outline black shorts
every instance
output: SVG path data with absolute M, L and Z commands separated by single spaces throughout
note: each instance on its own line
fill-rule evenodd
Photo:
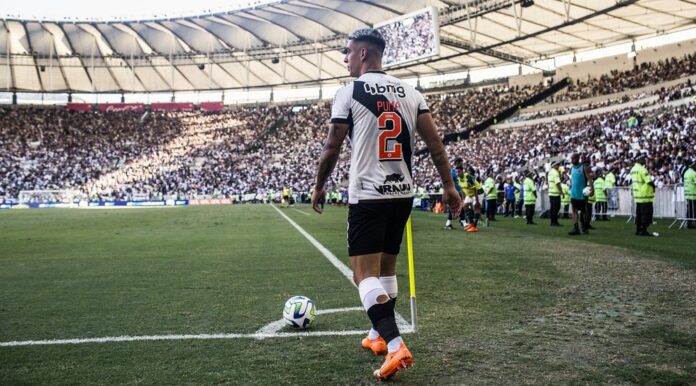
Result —
M 403 237 L 403 231 L 412 208 L 413 198 L 405 199 L 383 200 L 377 202 L 364 201 L 357 204 L 350 204 L 348 216 L 348 228 L 347 233 L 349 252 L 349 256 L 356 256 L 377 253 L 398 254 Z
M 582 211 L 586 210 L 587 206 L 587 200 L 585 199 L 583 200 L 571 199 L 571 204 L 573 209 L 577 210 Z

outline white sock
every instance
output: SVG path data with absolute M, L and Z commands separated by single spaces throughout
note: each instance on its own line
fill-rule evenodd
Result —
M 398 287 L 397 278 L 395 275 L 393 276 L 380 277 L 379 280 L 385 290 L 390 298 L 396 298 L 398 294 Z M 369 332 L 367 337 L 372 340 L 376 339 L 380 336 L 379 332 L 372 327 Z
M 398 335 L 397 337 L 391 340 L 387 343 L 387 347 L 389 354 L 398 350 L 402 342 L 402 338 Z
M 446 220 L 446 225 L 444 226 L 451 226 L 451 220 L 447 219 L 449 220 Z
M 387 293 L 390 298 L 396 298 L 398 294 L 398 284 L 396 275 L 391 276 L 380 276 L 379 280 L 382 286 Z
M 361 301 L 366 312 L 374 305 L 379 303 L 377 299 L 382 296 L 387 297 L 389 296 L 381 284 L 377 277 L 369 277 L 364 279 L 359 283 L 358 287 Z

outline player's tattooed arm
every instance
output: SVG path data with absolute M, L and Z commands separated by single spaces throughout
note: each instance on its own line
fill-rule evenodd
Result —
M 432 159 L 443 182 L 443 202 L 446 202 L 455 217 L 459 216 L 462 203 L 460 195 L 456 190 L 454 179 L 452 178 L 450 166 L 447 156 L 446 150 L 437 132 L 435 124 L 430 113 L 423 113 L 418 116 L 416 129 L 430 151 Z
M 316 181 L 315 184 L 315 189 L 323 190 L 325 184 L 334 169 L 340 154 L 340 150 L 349 129 L 349 125 L 340 123 L 331 123 L 327 139 L 325 143 L 319 163 Z
M 423 113 L 418 116 L 417 125 L 417 131 L 430 151 L 433 162 L 442 180 L 445 187 L 450 186 L 454 186 L 454 181 L 451 174 L 451 170 L 447 155 L 446 150 L 437 132 L 431 113 Z

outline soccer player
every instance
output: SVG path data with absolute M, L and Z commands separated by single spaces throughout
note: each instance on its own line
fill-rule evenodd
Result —
M 411 168 L 415 131 L 419 133 L 428 148 L 443 183 L 443 199 L 452 209 L 454 215 L 459 215 L 461 200 L 453 181 L 445 148 L 437 133 L 435 124 L 422 95 L 410 85 L 383 72 L 381 62 L 386 43 L 380 33 L 374 29 L 367 28 L 354 31 L 349 35 L 344 60 L 351 76 L 357 78 L 339 90 L 334 99 L 328 136 L 320 159 L 312 199 L 313 210 L 321 213 L 318 201 L 324 191 L 324 186 L 338 160 L 341 146 L 346 136 L 350 135 L 351 155 L 349 179 L 348 244 L 353 277 L 358 289 L 361 301 L 374 328 L 361 344 L 375 353 L 388 352 L 384 362 L 373 374 L 378 380 L 390 379 L 398 370 L 413 364 L 413 357 L 401 338 L 395 319 L 394 307 L 398 289 L 395 268 L 405 225 L 410 214 L 413 200 Z
M 588 186 L 593 189 L 592 175 L 587 164 L 580 162 L 580 153 L 574 153 L 571 157 L 571 197 L 573 228 L 569 233 L 570 236 L 580 235 L 579 222 L 582 224 L 582 234 L 589 234 L 590 219 L 588 215 L 587 200 L 587 196 L 584 195 L 583 190 Z M 593 191 L 588 195 L 593 195 Z
M 480 214 L 482 198 L 478 192 L 483 189 L 475 177 L 475 170 L 470 165 L 465 173 L 462 168 L 459 172 L 458 182 L 465 197 L 463 203 L 464 208 L 463 211 L 468 223 L 463 229 L 468 232 L 477 232 L 478 221 Z
M 461 186 L 457 183 L 458 177 L 458 170 L 463 170 L 463 158 L 457 157 L 454 161 L 454 166 L 451 171 L 452 178 L 455 183 L 455 187 L 461 198 L 462 194 Z M 452 218 L 453 220 L 452 210 L 448 210 L 448 217 L 444 228 L 450 230 L 452 229 Z M 465 225 L 464 211 L 460 211 L 459 217 L 459 221 L 463 228 Z
M 287 208 L 289 206 L 290 202 L 290 190 L 288 187 L 284 187 L 283 189 L 282 206 Z

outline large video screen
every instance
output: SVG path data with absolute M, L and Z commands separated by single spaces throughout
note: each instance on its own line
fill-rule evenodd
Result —
M 386 47 L 382 65 L 386 67 L 437 55 L 439 54 L 439 27 L 437 9 L 433 7 L 428 7 L 373 26 L 382 34 L 386 41 Z

